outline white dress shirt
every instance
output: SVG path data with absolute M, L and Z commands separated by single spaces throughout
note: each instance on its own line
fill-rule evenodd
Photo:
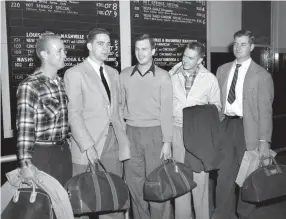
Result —
M 250 57 L 248 60 L 244 61 L 238 69 L 238 76 L 236 85 L 235 90 L 235 94 L 236 98 L 232 104 L 231 104 L 227 101 L 229 90 L 231 85 L 235 70 L 237 62 L 238 61 L 234 61 L 233 65 L 230 71 L 227 84 L 227 92 L 226 99 L 224 100 L 226 104 L 225 107 L 225 114 L 231 116 L 238 116 L 243 117 L 243 86 L 245 77 L 248 69 L 252 60 Z
M 87 59 L 88 61 L 91 65 L 101 80 L 100 71 L 99 73 L 100 66 L 101 65 L 99 65 L 95 62 L 89 57 Z M 101 66 L 103 67 L 103 73 L 105 78 L 107 82 L 109 87 L 110 87 L 110 80 L 107 73 L 106 72 L 104 62 Z
M 182 127 L 183 123 L 183 108 L 193 106 L 200 105 L 213 104 L 217 107 L 219 111 L 221 110 L 220 91 L 219 87 L 218 82 L 215 76 L 201 65 L 200 65 L 196 76 L 193 84 L 189 92 L 188 96 L 186 96 L 185 83 L 185 79 L 180 69 L 182 70 L 182 63 L 180 62 L 172 68 L 169 72 L 171 76 L 172 81 L 173 85 L 173 124 L 176 126 Z

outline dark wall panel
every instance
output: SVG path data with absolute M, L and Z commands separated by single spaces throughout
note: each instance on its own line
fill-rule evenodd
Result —
M 259 44 L 265 44 L 269 45 L 271 40 L 270 35 L 271 37 L 271 1 L 242 1 L 242 28 L 248 30 L 252 31 L 253 33 L 256 37 L 256 43 Z

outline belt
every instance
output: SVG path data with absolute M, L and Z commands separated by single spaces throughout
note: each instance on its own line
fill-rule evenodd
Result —
M 37 145 L 46 146 L 61 146 L 65 144 L 66 142 L 67 144 L 67 139 L 61 139 L 63 140 L 55 141 L 46 141 L 42 140 L 44 141 L 39 140 L 35 141 L 36 146 Z
M 233 116 L 225 115 L 224 114 L 225 118 L 232 119 L 242 119 L 244 117 L 238 116 Z

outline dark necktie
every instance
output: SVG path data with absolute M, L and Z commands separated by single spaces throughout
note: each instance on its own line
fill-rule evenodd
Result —
M 234 74 L 231 85 L 231 87 L 230 87 L 228 96 L 227 101 L 231 104 L 235 101 L 236 97 L 235 93 L 235 89 L 237 81 L 238 75 L 238 70 L 240 66 L 241 68 L 241 64 L 236 64 L 236 66 Z
M 104 78 L 103 68 L 104 67 L 100 66 L 100 69 L 99 69 L 102 82 L 104 86 L 108 96 L 110 102 L 111 102 L 110 93 L 109 87 L 105 77 Z

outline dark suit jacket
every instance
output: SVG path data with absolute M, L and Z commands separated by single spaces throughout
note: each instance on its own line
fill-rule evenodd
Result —
M 185 160 L 185 164 L 191 167 L 194 172 L 208 171 L 212 170 L 217 169 L 221 159 L 224 158 L 219 146 L 220 127 L 220 123 L 218 111 L 215 105 L 196 105 L 198 106 L 188 107 L 183 109 L 183 134 L 184 144 L 186 149 Z
M 243 87 L 243 121 L 244 131 L 246 146 L 247 150 L 252 150 L 256 149 L 260 140 L 265 140 L 271 143 L 272 129 L 272 105 L 274 97 L 274 90 L 273 81 L 271 76 L 265 69 L 258 65 L 252 60 L 251 63 L 246 74 Z M 227 83 L 230 71 L 234 62 L 230 62 L 223 65 L 218 68 L 217 73 L 217 77 L 219 84 L 221 92 L 222 109 L 222 115 L 225 109 L 226 98 L 227 92 Z M 223 119 L 223 114 L 220 118 Z

